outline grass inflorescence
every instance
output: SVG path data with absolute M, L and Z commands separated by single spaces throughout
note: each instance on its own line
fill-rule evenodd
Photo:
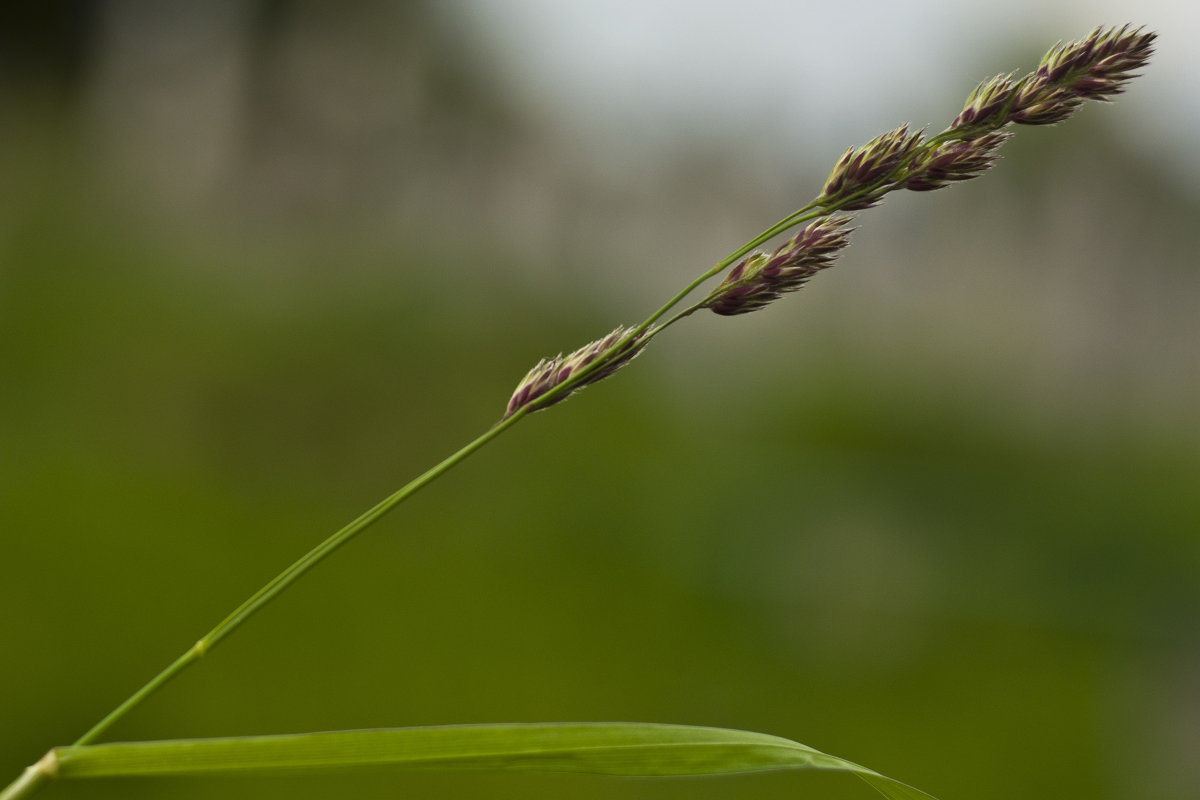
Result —
M 894 190 L 930 191 L 979 176 L 995 165 L 1000 147 L 1014 134 L 1004 129 L 1013 125 L 1049 125 L 1068 119 L 1088 100 L 1107 101 L 1121 92 L 1152 55 L 1155 33 L 1128 26 L 1095 29 L 1081 41 L 1055 44 L 1042 59 L 1037 69 L 1021 78 L 1006 73 L 981 82 L 968 97 L 961 112 L 942 133 L 928 137 L 904 124 L 846 152 L 836 163 L 816 198 L 700 277 L 642 325 L 618 331 L 568 356 L 539 363 L 520 384 L 509 401 L 505 419 L 522 410 L 537 411 L 559 401 L 574 391 L 613 374 L 667 326 L 703 307 L 725 317 L 759 310 L 786 293 L 800 289 L 816 272 L 830 267 L 848 243 L 850 217 L 832 215 L 874 207 Z M 703 300 L 655 326 L 658 319 L 681 302 L 699 284 L 725 271 L 736 261 L 721 283 Z M 817 220 L 772 253 L 751 252 L 771 238 L 803 222 Z M 569 368 L 572 359 L 588 369 Z M 549 400 L 544 397 L 549 388 L 555 389 Z

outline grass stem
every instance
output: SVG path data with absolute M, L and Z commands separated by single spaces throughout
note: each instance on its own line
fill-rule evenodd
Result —
M 76 746 L 90 744 L 127 713 L 200 658 L 299 578 L 344 544 L 369 527 L 402 502 L 439 477 L 518 422 L 526 413 L 521 411 L 502 421 L 450 456 L 380 502 L 315 547 L 258 590 L 183 654 L 96 724 L 75 742 Z M 10 800 L 5 794 L 0 800 Z

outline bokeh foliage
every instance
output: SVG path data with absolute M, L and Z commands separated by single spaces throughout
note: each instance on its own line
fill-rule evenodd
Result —
M 1196 738 L 1200 541 L 1200 441 L 1195 424 L 1194 325 L 1178 312 L 1196 297 L 1194 207 L 1132 161 L 1091 118 L 1014 142 L 995 175 L 935 197 L 896 197 L 863 220 L 863 240 L 836 270 L 753 320 L 690 320 L 618 377 L 526 422 L 354 543 L 113 732 L 130 739 L 489 721 L 642 720 L 727 726 L 777 733 L 860 762 L 946 798 L 1184 797 Z M 164 212 L 97 162 L 74 100 L 6 94 L 23 123 L 6 133 L 0 255 L 0 517 L 6 571 L 0 586 L 0 766 L 12 776 L 50 747 L 71 740 L 302 550 L 500 417 L 511 385 L 539 357 L 575 347 L 659 304 L 657 294 L 629 309 L 629 285 L 603 292 L 604 249 L 540 265 L 549 280 L 531 291 L 527 252 L 477 235 L 465 243 L 302 220 Z M 865 797 L 867 789 L 837 776 L 770 775 L 677 783 L 554 776 L 397 776 L 384 772 L 312 779 L 155 780 L 52 786 L 46 797 L 458 797 Z M 1107 315 L 1113 338 L 1087 338 L 1086 313 Z M 598 230 L 574 228 L 559 235 L 590 245 Z M 1114 196 L 1130 223 L 1113 225 Z

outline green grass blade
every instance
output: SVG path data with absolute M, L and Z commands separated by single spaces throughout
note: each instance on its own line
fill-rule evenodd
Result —
M 890 800 L 935 800 L 930 795 L 913 787 L 882 775 L 866 770 L 857 773 L 860 778 Z
M 930 796 L 850 762 L 780 737 L 738 730 L 643 723 L 552 723 L 548 724 L 505 724 L 379 729 L 268 736 L 119 743 L 64 747 L 56 750 L 56 777 L 69 779 L 107 776 L 220 774 L 346 768 L 382 765 L 412 769 L 572 772 L 628 776 L 687 776 L 789 769 L 821 769 L 855 773 L 891 800 L 930 800 Z

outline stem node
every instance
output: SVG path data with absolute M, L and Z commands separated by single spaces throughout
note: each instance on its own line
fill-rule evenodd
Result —
M 38 771 L 46 777 L 52 779 L 56 778 L 58 773 L 58 755 L 56 749 L 50 749 L 36 764 L 32 765 L 29 769 Z
M 15 800 L 29 796 L 45 781 L 55 779 L 58 773 L 58 757 L 56 749 L 51 749 L 39 761 L 25 769 L 19 778 L 7 787 L 0 791 L 0 800 Z

